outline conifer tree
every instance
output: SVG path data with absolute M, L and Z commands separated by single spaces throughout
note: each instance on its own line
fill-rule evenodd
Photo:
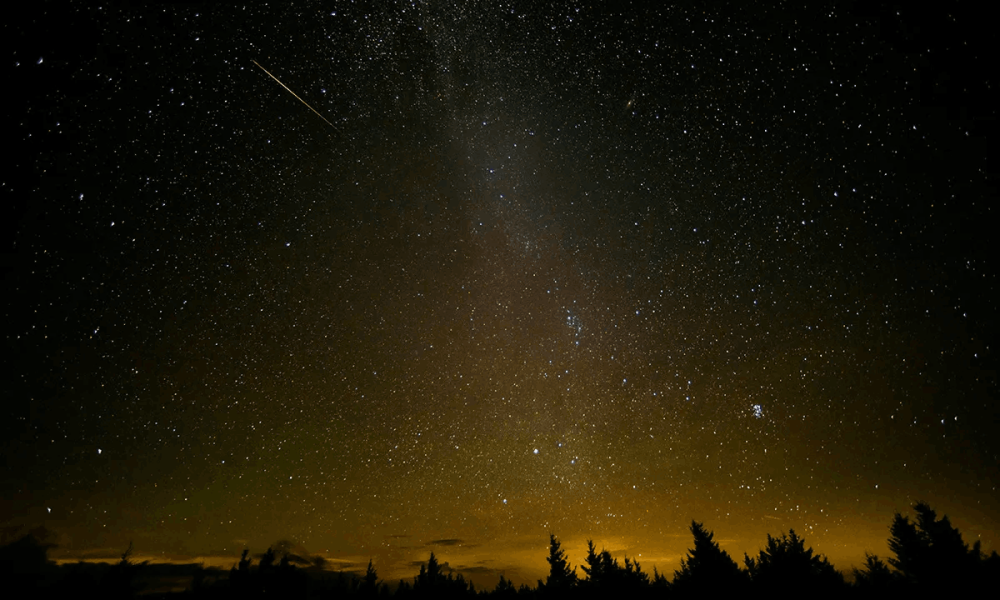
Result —
M 706 530 L 702 524 L 692 520 L 690 530 L 694 539 L 694 547 L 688 551 L 686 558 L 681 560 L 681 571 L 675 571 L 674 580 L 674 589 L 679 592 L 710 591 L 718 593 L 735 592 L 747 582 L 746 575 L 728 553 L 721 549 L 715 540 L 713 532 Z
M 378 590 L 378 578 L 376 569 L 374 568 L 372 559 L 370 558 L 365 575 L 361 582 L 359 589 L 363 595 L 374 596 Z
M 628 590 L 635 592 L 647 589 L 650 585 L 650 581 L 648 573 L 643 572 L 640 564 L 638 560 L 631 560 L 626 556 L 624 560 L 624 578 Z
M 561 593 L 571 589 L 577 584 L 577 577 L 575 568 L 571 570 L 568 560 L 559 542 L 554 535 L 550 534 L 550 551 L 549 555 L 546 559 L 550 566 L 550 572 L 545 583 L 545 588 L 553 592 Z
M 420 595 L 433 596 L 440 593 L 444 589 L 447 584 L 447 579 L 443 574 L 437 559 L 432 551 L 426 565 L 421 565 L 420 571 L 414 583 L 414 592 L 418 592 Z
M 888 565 L 877 556 L 866 552 L 864 567 L 861 569 L 854 568 L 853 573 L 855 581 L 855 585 L 858 589 L 872 594 L 879 593 L 883 593 L 890 589 L 893 584 L 895 579 L 893 574 Z
M 601 581 L 604 569 L 601 555 L 597 553 L 592 540 L 588 540 L 588 553 L 585 559 L 586 565 L 581 565 L 581 567 L 586 574 L 588 587 L 592 587 Z
M 919 502 L 913 507 L 917 514 L 916 521 L 912 522 L 897 512 L 890 527 L 891 536 L 888 542 L 889 547 L 894 556 L 887 561 L 899 571 L 904 582 L 940 592 L 954 587 L 968 587 L 968 583 L 982 572 L 983 557 L 978 543 L 971 548 L 963 541 L 960 531 L 952 526 L 947 516 L 938 519 L 935 511 L 927 503 Z
M 660 573 L 656 567 L 654 566 L 653 578 L 650 586 L 659 593 L 665 592 L 666 590 L 670 588 L 670 583 L 664 574 Z
M 754 586 L 761 590 L 771 590 L 786 586 L 811 594 L 828 596 L 839 594 L 844 586 L 843 575 L 834 569 L 827 559 L 813 554 L 812 548 L 805 549 L 804 540 L 790 529 L 788 535 L 782 534 L 781 538 L 776 538 L 769 535 L 767 547 L 761 551 L 756 559 L 746 556 L 745 561 L 748 573 Z
M 499 581 L 493 592 L 494 597 L 507 598 L 516 596 L 517 591 L 512 582 L 506 579 L 502 573 Z

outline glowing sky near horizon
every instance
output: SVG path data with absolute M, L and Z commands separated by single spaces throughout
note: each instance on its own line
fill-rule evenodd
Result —
M 402 576 L 433 549 L 449 566 L 491 588 L 499 575 L 531 583 L 544 573 L 549 532 L 559 534 L 577 566 L 587 539 L 671 573 L 689 544 L 689 521 L 701 520 L 737 558 L 791 527 L 842 570 L 884 549 L 892 514 L 924 499 L 988 550 L 998 544 L 995 264 L 990 252 L 996 172 L 985 151 L 996 124 L 996 88 L 977 15 L 818 7 L 774 10 L 763 5 L 599 8 L 587 3 L 396 3 L 371 11 L 351 2 L 305 2 L 295 7 L 119 8 L 85 6 L 4 25 L 14 42 L 7 75 L 23 90 L 7 120 L 16 155 L 1 189 L 12 216 L 5 230 L 4 383 L 2 524 L 9 528 L 43 525 L 55 534 L 60 557 L 116 555 L 133 540 L 137 554 L 173 558 L 238 556 L 245 544 L 257 552 L 279 540 L 361 571 L 371 556 L 383 574 Z

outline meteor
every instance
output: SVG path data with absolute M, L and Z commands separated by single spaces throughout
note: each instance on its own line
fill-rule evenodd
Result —
M 252 62 L 285 89 L 317 115 L 333 129 L 337 130 L 337 128 L 328 120 L 283 83 L 258 63 L 254 59 Z

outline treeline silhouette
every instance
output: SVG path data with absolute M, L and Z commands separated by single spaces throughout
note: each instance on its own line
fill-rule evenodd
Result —
M 714 541 L 714 534 L 697 521 L 690 524 L 693 544 L 670 579 L 655 569 L 648 574 L 637 560 L 624 557 L 622 562 L 589 540 L 584 561 L 574 568 L 556 536 L 549 536 L 548 576 L 534 587 L 524 584 L 518 587 L 502 575 L 492 590 L 477 590 L 472 582 L 442 566 L 432 552 L 412 581 L 382 582 L 371 560 L 364 575 L 333 573 L 323 569 L 322 561 L 313 563 L 286 552 L 280 558 L 272 547 L 255 562 L 247 549 L 230 571 L 197 567 L 190 573 L 190 586 L 182 591 L 143 590 L 141 573 L 157 566 L 133 562 L 131 544 L 116 565 L 56 565 L 46 558 L 50 546 L 34 531 L 0 548 L 0 575 L 6 583 L 5 591 L 20 590 L 19 596 L 37 598 L 92 597 L 96 598 L 173 597 L 252 599 L 263 598 L 398 598 L 402 599 L 519 598 L 664 598 L 715 597 L 751 593 L 768 594 L 793 592 L 804 597 L 940 596 L 957 593 L 975 593 L 996 588 L 1000 580 L 1000 558 L 996 551 L 984 556 L 978 541 L 970 547 L 946 516 L 939 518 L 926 503 L 916 503 L 914 521 L 896 512 L 891 524 L 888 545 L 891 555 L 885 559 L 867 553 L 862 568 L 852 569 L 852 583 L 825 558 L 814 553 L 792 529 L 776 538 L 768 535 L 766 544 L 756 556 L 744 555 L 742 567 Z

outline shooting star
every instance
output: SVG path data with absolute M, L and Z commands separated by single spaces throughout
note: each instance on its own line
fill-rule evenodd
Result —
M 252 62 L 285 89 L 317 115 L 332 128 L 338 130 L 333 124 L 296 94 L 276 77 L 254 60 Z

